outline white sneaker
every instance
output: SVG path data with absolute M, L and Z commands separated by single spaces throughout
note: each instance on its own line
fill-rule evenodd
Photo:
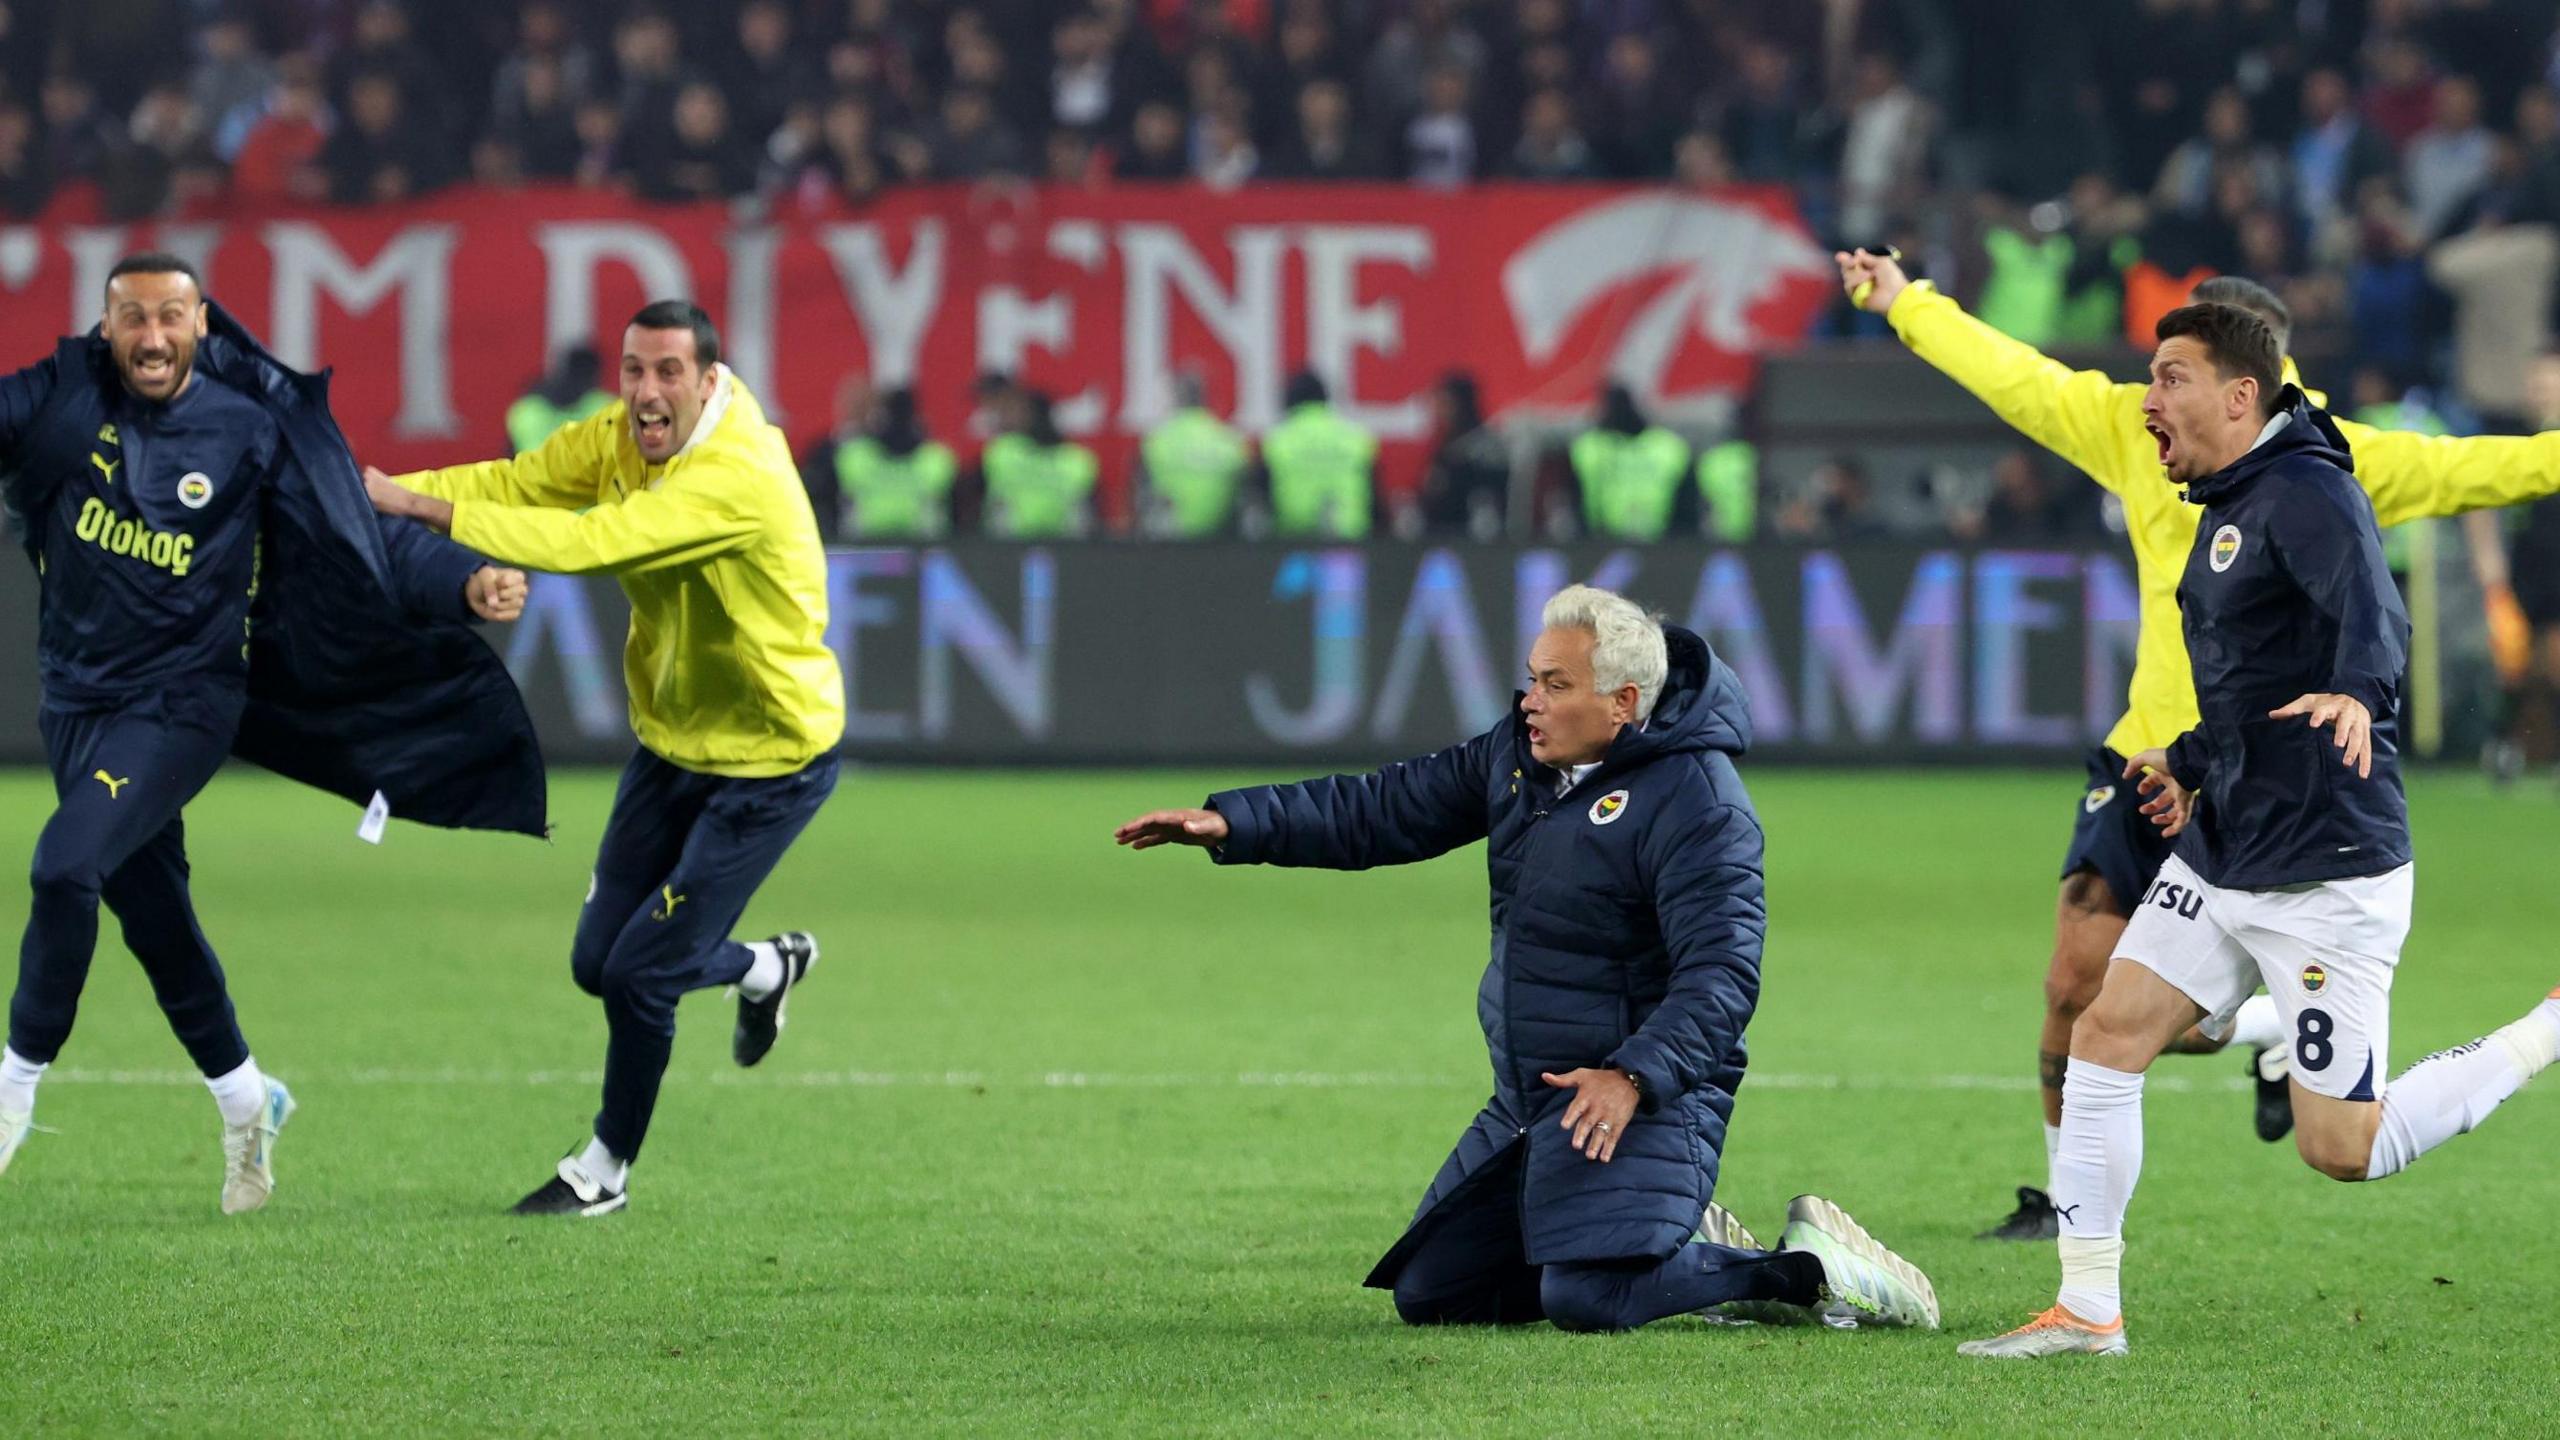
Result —
M 1979 1358 L 2041 1358 L 2069 1354 L 2124 1356 L 2129 1350 L 2122 1316 L 2105 1326 L 2096 1326 L 2056 1304 L 2016 1329 L 1998 1336 L 1964 1342 L 1958 1346 L 1958 1354 Z
M 5 1173 L 14 1155 L 34 1128 L 30 1112 L 0 1112 L 0 1173 Z
M 1710 1323 L 1732 1325 L 1768 1324 L 1793 1325 L 1812 1323 L 1816 1317 L 1810 1308 L 1773 1301 L 1732 1301 L 1699 1313 Z M 1712 1201 L 1706 1205 L 1695 1239 L 1727 1248 L 1756 1251 L 1766 1249 L 1732 1213 Z
M 1825 1273 L 1822 1302 L 1816 1309 L 1821 1321 L 1836 1328 L 1872 1326 L 1939 1328 L 1940 1312 L 1933 1286 L 1922 1272 L 1877 1241 L 1840 1208 L 1819 1196 L 1803 1195 L 1791 1201 L 1780 1249 L 1813 1253 L 1821 1260 Z
M 220 1206 L 224 1214 L 237 1214 L 257 1210 L 266 1203 L 273 1191 L 272 1150 L 279 1132 L 297 1107 L 286 1085 L 272 1077 L 266 1077 L 264 1101 L 256 1117 L 245 1125 L 225 1126 L 222 1138 L 226 1167 Z

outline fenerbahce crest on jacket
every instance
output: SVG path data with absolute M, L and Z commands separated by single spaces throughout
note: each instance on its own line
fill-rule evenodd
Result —
M 447 827 L 547 834 L 545 772 L 532 721 L 501 659 L 471 628 L 462 586 L 482 559 L 411 522 L 387 520 L 373 512 L 351 452 L 328 410 L 328 377 L 301 374 L 276 360 L 222 307 L 211 304 L 197 369 L 262 407 L 278 426 L 280 451 L 264 498 L 248 658 L 247 702 L 232 750 L 239 757 L 363 806 L 378 790 L 396 817 Z M 53 381 L 28 421 L 15 475 L 1 476 L 14 510 L 31 516 L 53 497 L 66 467 L 123 463 L 92 455 L 121 387 L 107 343 L 96 330 L 62 340 L 51 360 Z M 194 536 L 151 527 L 92 498 L 72 521 L 72 538 L 181 580 L 198 564 Z M 176 504 L 193 511 L 222 502 L 216 479 L 191 473 L 174 478 Z M 22 536 L 32 557 L 38 549 L 32 530 Z

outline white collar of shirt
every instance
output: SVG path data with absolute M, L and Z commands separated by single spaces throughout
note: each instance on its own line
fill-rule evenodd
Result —
M 2262 429 L 2250 448 L 2252 451 L 2266 444 L 2287 426 L 2293 418 L 2288 410 L 2274 415 Z
M 1600 767 L 1601 761 L 1573 766 L 1560 776 L 1558 794 L 1567 793 Z

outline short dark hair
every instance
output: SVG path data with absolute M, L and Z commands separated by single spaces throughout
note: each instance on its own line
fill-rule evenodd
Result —
M 200 274 L 190 262 L 172 253 L 154 251 L 133 254 L 120 259 L 109 272 L 106 283 L 110 291 L 115 280 L 129 274 L 177 274 L 185 276 L 197 289 L 201 298 L 205 289 Z
M 2272 332 L 2280 355 L 2289 352 L 2293 318 L 2287 304 L 2269 288 L 2255 281 L 2240 276 L 2216 276 L 2199 283 L 2190 294 L 2194 303 L 2212 303 L 2236 306 L 2257 316 Z
M 653 330 L 689 330 L 693 338 L 698 368 L 707 370 L 720 361 L 720 343 L 717 331 L 707 313 L 692 302 L 678 299 L 654 301 L 636 313 L 629 323 L 635 327 Z
M 2223 380 L 2250 378 L 2258 385 L 2258 407 L 2261 414 L 2273 414 L 2281 387 L 2281 355 L 2272 330 L 2260 317 L 2237 305 L 2207 302 L 2171 310 L 2155 324 L 2155 335 L 2160 342 L 2183 337 L 2197 340 Z

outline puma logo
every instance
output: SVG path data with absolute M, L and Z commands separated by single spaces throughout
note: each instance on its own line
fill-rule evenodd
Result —
M 653 912 L 651 917 L 654 921 L 663 922 L 670 920 L 675 910 L 687 897 L 675 894 L 670 886 L 662 886 L 663 908 Z
M 2076 1223 L 2075 1216 L 2078 1209 L 2083 1208 L 2081 1203 L 2067 1206 L 2057 1205 L 2053 1207 L 2056 1215 L 2062 1221 L 2068 1223 Z
M 102 472 L 105 484 L 113 486 L 115 471 L 121 466 L 121 460 L 109 461 L 94 451 L 90 458 L 92 465 Z
M 130 776 L 122 779 L 113 777 L 102 768 L 93 773 L 93 778 L 102 783 L 108 788 L 111 799 L 119 798 L 120 789 L 130 783 Z

